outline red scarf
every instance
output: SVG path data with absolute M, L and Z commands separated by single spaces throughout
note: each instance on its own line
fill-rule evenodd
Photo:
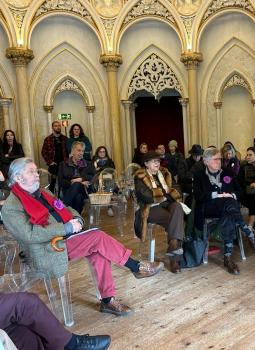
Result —
M 12 187 L 12 192 L 18 197 L 22 204 L 26 212 L 30 217 L 29 221 L 35 225 L 47 226 L 49 217 L 49 211 L 46 207 L 33 197 L 27 192 L 19 186 L 16 182 Z M 41 190 L 41 194 L 48 203 L 58 214 L 61 218 L 63 223 L 65 223 L 74 218 L 73 216 L 67 208 L 63 207 L 62 209 L 58 209 L 54 203 L 56 200 L 56 198 L 52 196 L 44 190 Z

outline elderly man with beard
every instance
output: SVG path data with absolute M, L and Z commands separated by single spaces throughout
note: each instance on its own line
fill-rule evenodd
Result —
M 9 174 L 9 183 L 12 191 L 4 204 L 2 210 L 3 222 L 6 227 L 19 243 L 28 262 L 38 271 L 47 271 L 48 276 L 57 278 L 65 275 L 68 269 L 68 260 L 76 260 L 86 257 L 94 269 L 99 291 L 102 297 L 100 307 L 100 312 L 111 313 L 117 316 L 124 316 L 131 312 L 130 308 L 115 299 L 116 291 L 111 269 L 111 263 L 127 267 L 136 278 L 151 277 L 163 268 L 163 263 L 140 262 L 131 258 L 131 251 L 125 247 L 119 242 L 99 229 L 94 229 L 81 232 L 84 222 L 81 216 L 74 210 L 65 207 L 61 201 L 53 196 L 50 192 L 40 188 L 38 170 L 33 160 L 26 158 L 21 158 L 11 163 Z M 52 239 L 60 236 L 67 239 L 61 245 L 62 251 L 54 249 L 51 243 Z

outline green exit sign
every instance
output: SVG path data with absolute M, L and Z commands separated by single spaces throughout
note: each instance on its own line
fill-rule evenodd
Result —
M 72 116 L 71 117 L 71 113 L 60 113 L 62 114 L 58 114 L 58 120 L 71 120 Z

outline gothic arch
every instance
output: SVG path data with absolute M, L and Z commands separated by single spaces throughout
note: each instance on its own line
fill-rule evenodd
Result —
M 62 86 L 62 84 L 69 81 L 74 84 L 74 88 L 70 85 L 65 88 L 62 89 L 65 90 L 71 90 L 76 92 L 80 94 L 84 98 L 86 106 L 94 106 L 94 101 L 91 93 L 88 88 L 84 86 L 84 84 L 80 81 L 81 80 L 73 75 L 73 74 L 64 72 L 61 76 L 60 76 L 53 80 L 47 90 L 45 95 L 44 104 L 46 106 L 52 106 L 53 104 L 54 99 L 58 93 L 62 92 L 57 90 Z
M 113 52 L 119 52 L 120 43 L 123 35 L 131 26 L 138 22 L 143 21 L 149 20 L 160 21 L 166 23 L 172 29 L 176 32 L 180 40 L 182 47 L 185 47 L 185 36 L 181 34 L 185 33 L 184 26 L 180 19 L 179 15 L 174 6 L 170 3 L 164 0 L 159 1 L 153 0 L 149 3 L 144 0 L 135 0 L 130 2 L 124 6 L 115 23 L 113 29 Z
M 255 87 L 253 82 L 245 73 L 235 70 L 234 70 L 227 75 L 220 84 L 215 96 L 215 102 L 222 102 L 222 98 L 225 90 L 233 86 L 240 86 L 244 88 L 250 93 L 251 97 L 251 99 L 254 99 L 255 93 Z
M 230 13 L 237 12 L 249 17 L 254 21 L 255 7 L 250 0 L 229 0 L 223 1 L 213 0 L 208 4 L 204 4 L 203 7 L 196 18 L 194 23 L 192 32 L 193 36 L 192 38 L 194 43 L 193 50 L 199 52 L 199 46 L 202 35 L 207 26 L 216 18 L 225 14 Z
M 15 23 L 12 15 L 10 10 L 3 0 L 0 3 L 0 23 L 2 26 L 7 36 L 9 44 L 10 47 L 14 46 L 14 43 L 16 43 L 16 37 L 17 39 L 15 28 Z
M 32 34 L 35 27 L 42 21 L 46 18 L 58 15 L 74 17 L 91 28 L 96 35 L 100 43 L 101 48 L 103 53 L 104 49 L 104 43 L 106 42 L 105 35 L 105 31 L 101 21 L 93 7 L 89 3 L 82 0 L 75 0 L 72 5 L 61 4 L 60 0 L 55 1 L 51 0 L 34 0 L 30 6 L 25 16 L 22 29 L 22 35 L 28 37 L 24 37 L 25 45 L 29 47 L 31 39 Z
M 147 84 L 143 78 L 143 90 L 146 90 L 155 96 L 158 88 L 158 92 L 162 91 L 166 88 L 170 88 L 174 89 L 179 92 L 182 97 L 187 97 L 187 89 L 185 85 L 185 80 L 182 76 L 176 64 L 170 59 L 168 55 L 155 45 L 151 45 L 144 50 L 133 60 L 132 65 L 128 69 L 124 77 L 120 87 L 120 90 L 122 93 L 121 99 L 126 100 L 131 96 L 130 87 L 137 72 L 141 71 L 141 67 L 145 67 L 146 63 L 150 64 L 153 60 L 157 64 L 161 64 L 161 73 L 160 70 L 157 71 L 158 79 L 163 79 L 154 84 L 148 81 L 149 85 L 145 86 Z M 168 73 L 164 72 L 166 68 Z M 144 72 L 140 72 L 142 77 L 143 73 Z M 163 78 L 164 75 L 165 81 Z

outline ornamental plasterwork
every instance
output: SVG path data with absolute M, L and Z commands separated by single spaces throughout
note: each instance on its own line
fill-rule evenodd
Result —
M 191 35 L 191 31 L 192 27 L 195 17 L 195 16 L 186 17 L 182 16 L 181 17 L 181 18 L 185 27 L 186 32 L 187 34 L 187 36 L 190 40 Z
M 236 74 L 234 74 L 228 81 L 225 85 L 223 91 L 234 86 L 239 86 L 243 87 L 249 91 L 250 93 L 251 91 L 251 89 L 247 81 L 238 75 Z
M 195 14 L 198 10 L 201 4 L 202 0 L 172 0 L 171 2 L 176 8 L 179 13 L 184 16 L 189 16 Z
M 14 18 L 16 25 L 19 30 L 22 28 L 23 21 L 26 13 L 26 11 L 23 11 L 11 9 L 10 10 Z
M 224 9 L 231 8 L 235 8 L 242 9 L 254 14 L 254 9 L 250 2 L 247 0 L 213 0 L 205 13 L 203 17 L 202 22 L 206 21 L 208 18 L 217 12 Z
M 17 8 L 27 8 L 30 4 L 33 1 L 31 0 L 4 0 L 11 6 Z
M 61 83 L 56 90 L 55 95 L 56 95 L 61 92 L 66 91 L 74 91 L 78 93 L 83 96 L 83 94 L 79 87 L 71 80 L 69 79 L 67 79 Z
M 119 13 L 122 7 L 122 0 L 92 0 L 93 4 L 93 5 L 100 16 L 108 18 L 112 18 L 117 16 Z
M 123 23 L 125 25 L 135 19 L 139 17 L 146 16 L 154 16 L 158 17 L 163 18 L 175 24 L 175 21 L 173 17 L 169 11 L 157 0 L 142 0 L 134 6 L 129 12 L 126 17 Z
M 106 33 L 109 39 L 111 38 L 114 24 L 115 23 L 115 19 L 102 19 L 103 24 L 106 31 Z
M 130 97 L 135 91 L 144 90 L 152 94 L 156 98 L 163 90 L 168 89 L 173 89 L 178 91 L 182 95 L 183 90 L 181 85 L 173 70 L 158 56 L 156 54 L 152 54 L 142 63 L 136 71 L 130 83 L 128 90 L 128 96 Z
M 85 18 L 90 22 L 94 24 L 94 22 L 91 16 L 87 10 L 82 3 L 78 0 L 46 0 L 38 9 L 34 17 L 34 19 L 48 12 L 57 11 L 65 11 L 80 15 L 83 18 Z

